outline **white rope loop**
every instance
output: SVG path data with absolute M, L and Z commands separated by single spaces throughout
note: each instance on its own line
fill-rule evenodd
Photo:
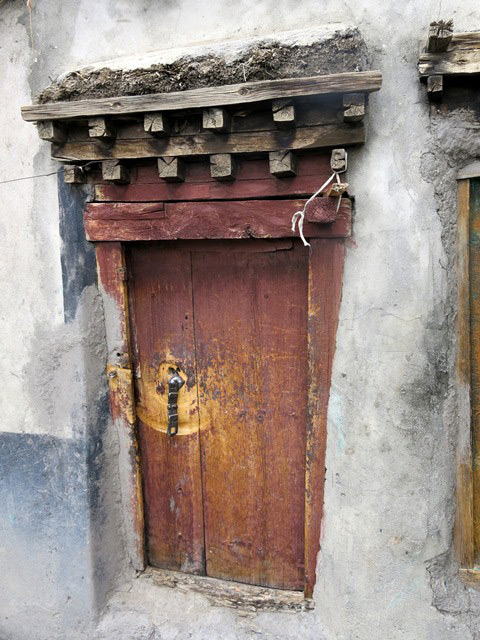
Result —
M 303 226 L 305 215 L 305 211 L 308 204 L 317 197 L 320 193 L 324 191 L 329 184 L 335 179 L 339 185 L 341 182 L 338 172 L 333 172 L 329 179 L 307 200 L 302 210 L 296 212 L 292 217 L 292 229 L 293 233 L 298 225 L 298 232 L 304 246 L 311 246 L 305 239 L 303 231 Z M 342 194 L 339 194 L 336 213 L 339 211 Z

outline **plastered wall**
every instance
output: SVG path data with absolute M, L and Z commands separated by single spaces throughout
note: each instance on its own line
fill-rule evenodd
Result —
M 465 109 L 432 117 L 414 67 L 430 20 L 453 18 L 457 32 L 480 29 L 478 1 L 324 0 L 150 1 L 34 0 L 31 17 L 24 0 L 9 0 L 0 7 L 0 211 L 1 262 L 0 335 L 2 354 L 0 369 L 0 636 L 1 640 L 232 638 L 363 640 L 468 640 L 480 637 L 480 597 L 459 583 L 451 550 L 454 511 L 455 453 L 459 422 L 454 370 L 456 171 L 480 155 L 477 114 Z M 57 75 L 91 62 L 223 40 L 235 40 L 340 21 L 359 28 L 368 46 L 371 67 L 383 72 L 383 89 L 369 100 L 367 145 L 349 155 L 349 178 L 356 197 L 354 236 L 348 246 L 329 414 L 325 511 L 314 611 L 300 613 L 247 613 L 210 605 L 202 596 L 154 586 L 134 576 L 124 544 L 118 461 L 118 435 L 109 420 L 103 371 L 106 362 L 103 311 L 96 287 L 93 254 L 82 235 L 81 212 L 89 190 L 77 191 L 74 199 L 57 180 L 57 167 L 31 125 L 22 122 L 19 110 Z

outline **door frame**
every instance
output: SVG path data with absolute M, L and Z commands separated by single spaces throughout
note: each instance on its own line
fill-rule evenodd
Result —
M 226 202 L 137 203 L 95 203 L 85 206 L 85 225 L 88 239 L 95 242 L 99 286 L 104 302 L 108 356 L 107 370 L 111 415 L 120 437 L 120 460 L 122 491 L 129 556 L 135 569 L 143 571 L 146 567 L 141 467 L 137 440 L 132 359 L 129 324 L 127 271 L 125 261 L 125 242 L 176 239 L 232 238 L 232 222 L 229 209 L 238 224 L 234 225 L 234 237 L 292 237 L 290 217 L 306 201 L 282 199 Z M 331 376 L 341 295 L 344 255 L 344 239 L 350 235 L 351 221 L 351 201 L 345 198 L 336 221 L 329 224 L 305 223 L 305 235 L 310 238 L 308 277 L 308 392 L 307 397 L 305 505 L 305 575 L 304 598 L 312 598 L 315 583 L 317 557 L 320 546 L 324 483 L 327 415 Z M 172 231 L 172 222 L 177 214 L 181 220 L 198 220 L 198 213 L 206 211 L 208 215 L 192 226 L 182 224 Z M 281 215 L 273 218 L 267 214 L 280 211 Z M 267 229 L 263 226 L 266 219 L 270 221 Z M 224 216 L 217 216 L 220 209 Z M 208 210 L 213 212 L 209 219 Z

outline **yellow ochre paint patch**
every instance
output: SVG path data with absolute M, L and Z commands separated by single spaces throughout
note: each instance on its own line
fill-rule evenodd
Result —
M 139 396 L 137 407 L 137 415 L 142 422 L 152 428 L 167 434 L 168 418 L 167 410 L 168 400 L 168 382 L 171 376 L 170 369 L 178 370 L 178 364 L 173 358 L 161 363 L 157 368 L 146 365 L 141 367 L 141 376 L 137 381 Z M 180 390 L 178 396 L 178 436 L 187 435 L 198 431 L 198 406 L 196 385 L 188 385 L 188 377 L 185 372 L 179 369 L 178 374 L 186 383 Z

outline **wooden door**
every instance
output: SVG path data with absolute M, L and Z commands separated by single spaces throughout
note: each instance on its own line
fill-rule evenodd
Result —
M 136 408 L 143 482 L 147 555 L 150 565 L 276 588 L 311 591 L 320 527 L 326 406 L 341 273 L 342 245 L 339 241 L 313 240 L 309 251 L 298 239 L 270 240 L 171 241 L 130 244 L 128 249 L 130 318 L 135 376 Z M 185 382 L 178 396 L 179 435 L 167 435 L 168 380 L 176 370 Z

